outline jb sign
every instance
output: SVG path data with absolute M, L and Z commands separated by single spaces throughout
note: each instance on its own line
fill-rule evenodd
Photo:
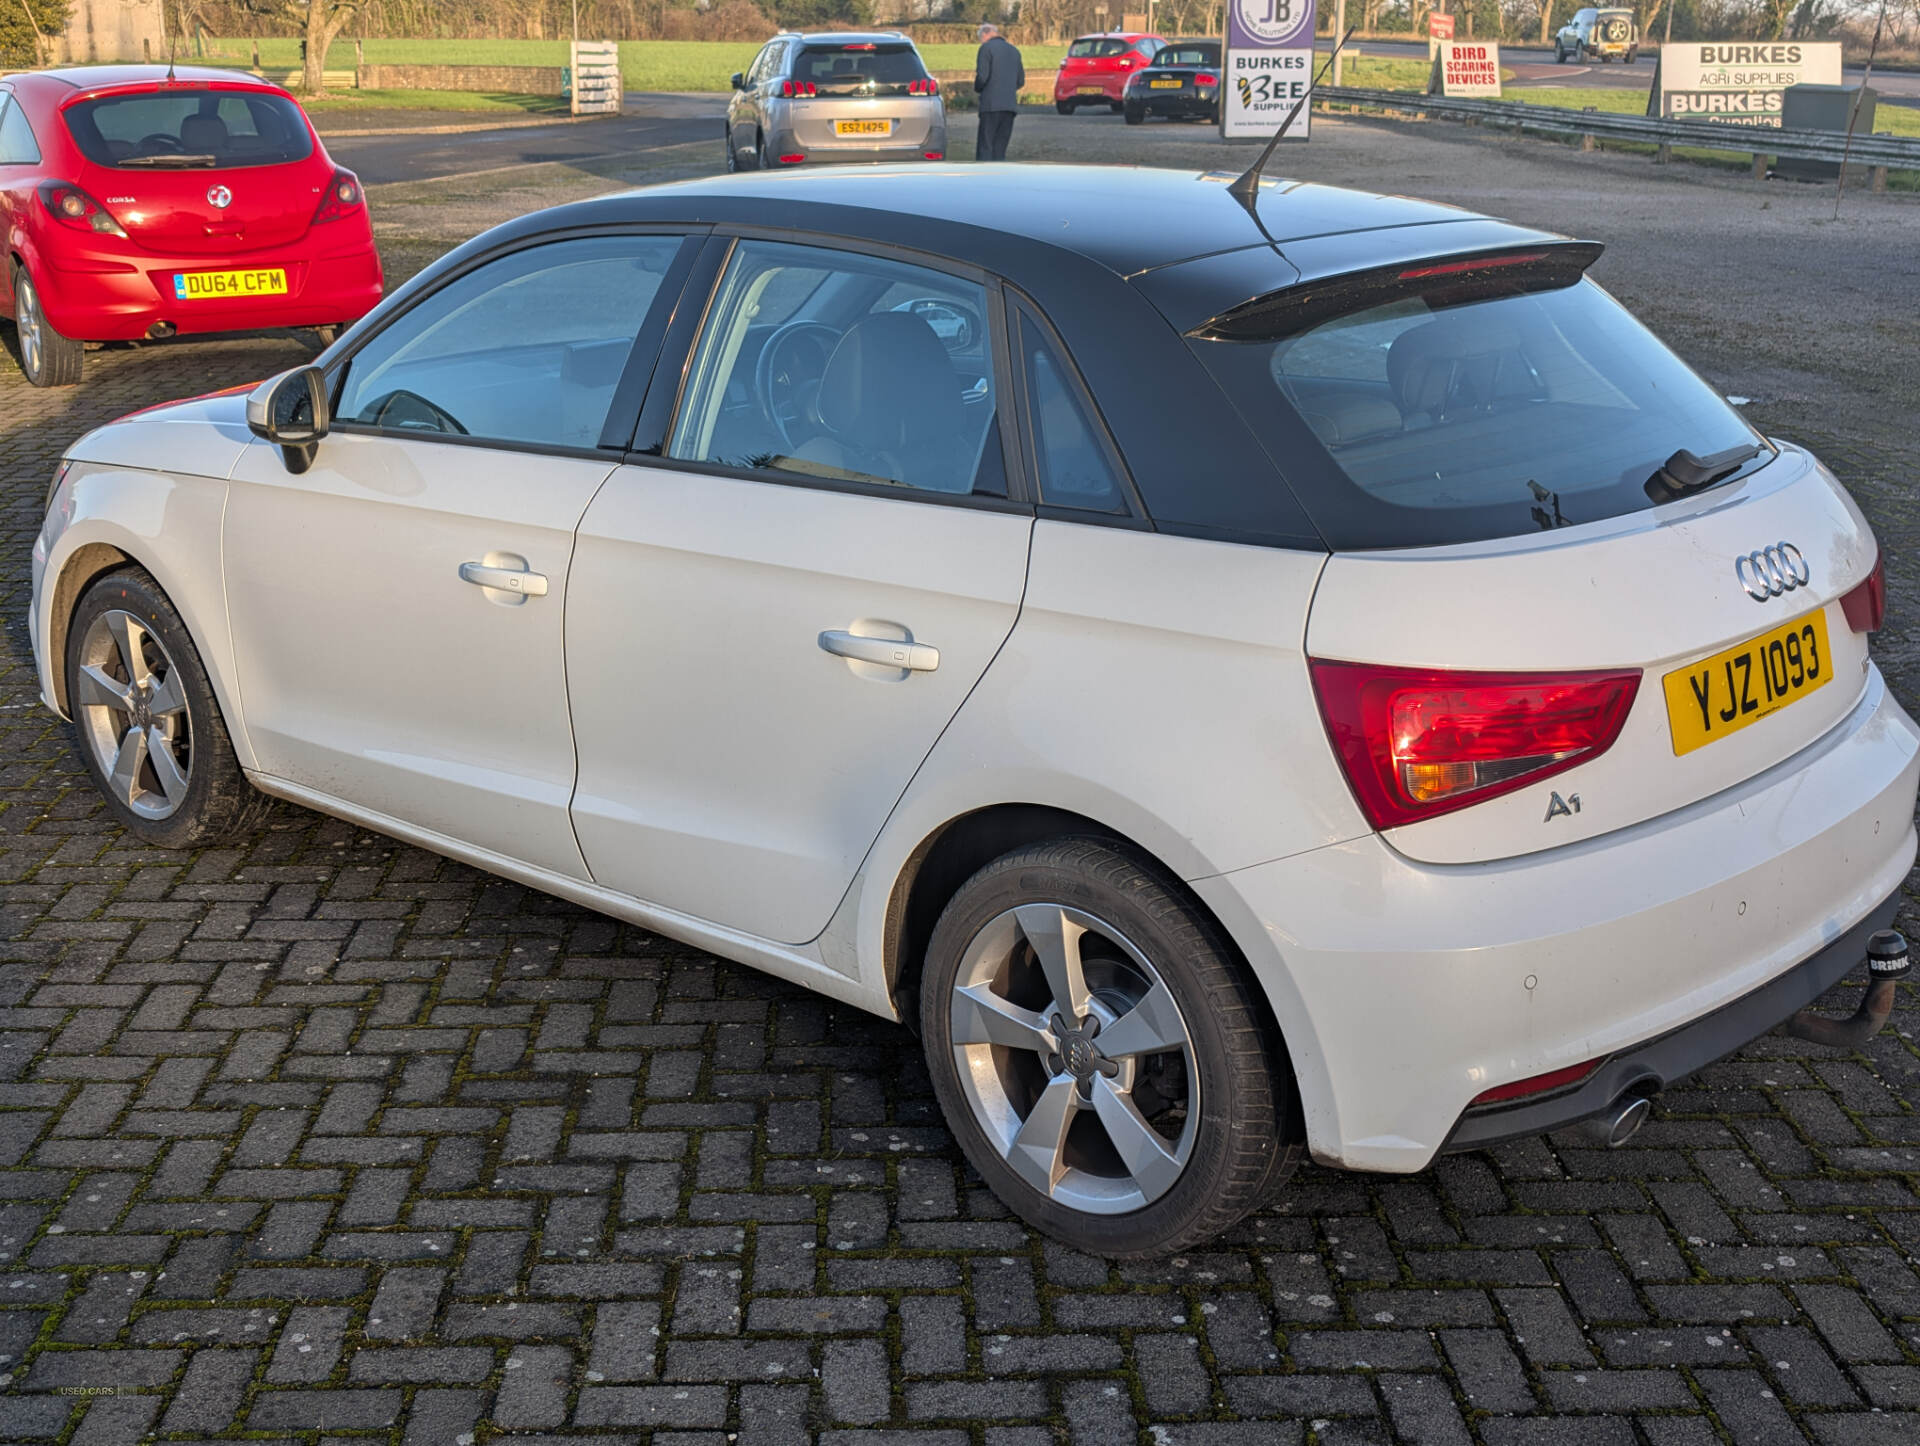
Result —
M 1295 104 L 1311 87 L 1316 0 L 1228 0 L 1221 125 L 1224 138 L 1269 139 Z M 1310 106 L 1303 106 L 1285 135 L 1288 140 L 1308 139 Z
M 1842 78 L 1841 45 L 1837 42 L 1711 42 L 1664 45 L 1660 51 L 1658 74 L 1648 110 L 1657 102 L 1660 116 L 1779 128 L 1786 87 L 1799 84 L 1841 84 Z

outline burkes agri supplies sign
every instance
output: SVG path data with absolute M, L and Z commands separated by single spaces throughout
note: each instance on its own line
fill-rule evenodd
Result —
M 1841 84 L 1842 76 L 1841 44 L 1834 42 L 1716 42 L 1666 45 L 1660 48 L 1658 77 L 1648 111 L 1665 117 L 1780 128 L 1785 88 L 1799 84 Z

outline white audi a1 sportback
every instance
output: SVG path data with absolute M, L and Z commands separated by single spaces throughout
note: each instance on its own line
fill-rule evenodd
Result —
M 1301 1155 L 1357 1170 L 1416 1172 L 1441 1153 L 1593 1119 L 1617 1143 L 1658 1091 L 1787 1019 L 1841 981 L 1891 919 L 1913 856 L 1918 735 L 1868 655 L 1884 598 L 1877 546 L 1854 502 L 1812 455 L 1760 435 L 1585 275 L 1600 248 L 1411 199 L 1269 182 L 1243 205 L 1219 177 L 1115 168 L 917 169 L 721 179 L 612 196 L 519 219 L 443 257 L 307 367 L 259 386 L 134 415 L 76 441 L 55 479 L 33 558 L 32 634 L 46 704 L 68 717 L 112 815 L 143 841 L 186 848 L 244 834 L 273 797 L 323 810 L 703 947 L 919 1029 L 941 1105 L 967 1158 L 1020 1216 L 1088 1251 L 1136 1257 L 1199 1243 L 1272 1196 Z

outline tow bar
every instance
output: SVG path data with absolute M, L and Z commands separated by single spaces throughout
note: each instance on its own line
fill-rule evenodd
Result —
M 1897 981 L 1907 976 L 1910 969 L 1907 940 L 1896 930 L 1882 930 L 1871 935 L 1865 952 L 1871 980 L 1857 1012 L 1847 1019 L 1836 1019 L 1815 1013 L 1809 1008 L 1800 1010 L 1785 1025 L 1786 1032 L 1794 1037 L 1841 1049 L 1856 1049 L 1881 1031 L 1890 1016 L 1895 998 Z

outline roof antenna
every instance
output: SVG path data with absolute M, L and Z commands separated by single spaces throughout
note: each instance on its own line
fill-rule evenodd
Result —
M 1279 142 L 1302 110 L 1310 101 L 1314 91 L 1337 55 L 1358 27 L 1350 27 L 1330 53 L 1320 71 L 1304 94 L 1297 100 L 1256 161 L 1250 168 L 1229 185 L 1228 191 L 1252 212 L 1255 208 L 1263 170 Z
M 175 72 L 175 52 L 177 44 L 177 36 L 169 36 L 169 64 L 166 79 L 167 83 L 174 83 L 176 79 Z

